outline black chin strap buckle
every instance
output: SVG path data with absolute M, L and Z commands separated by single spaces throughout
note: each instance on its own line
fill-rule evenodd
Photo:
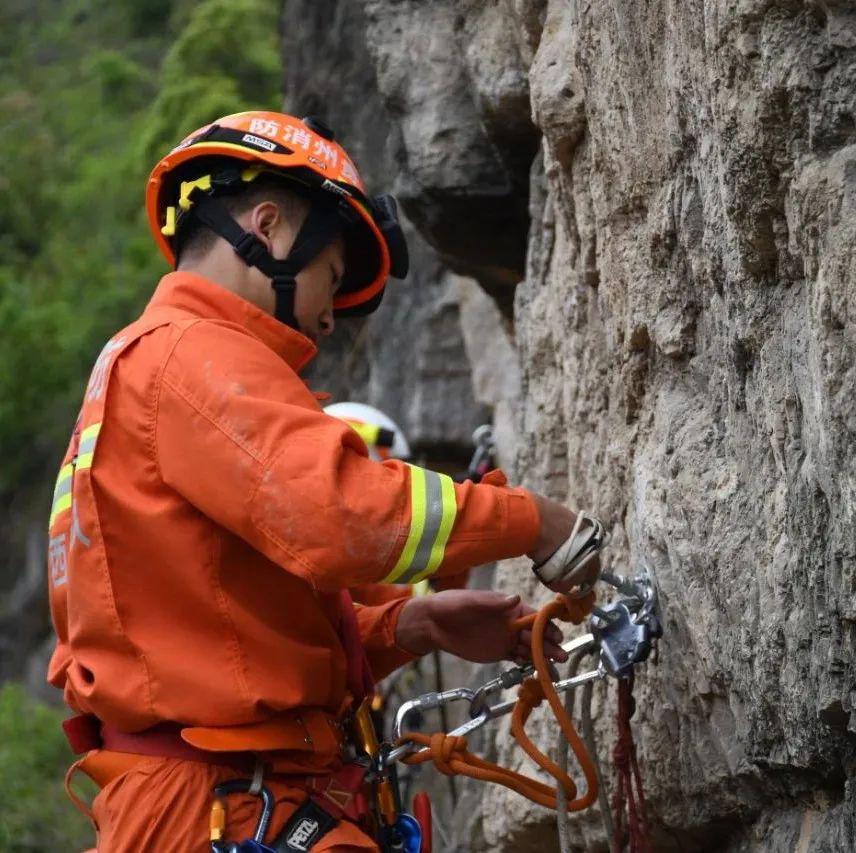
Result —
M 233 248 L 237 255 L 245 261 L 248 265 L 257 266 L 259 261 L 263 261 L 268 254 L 267 250 L 263 243 L 252 233 L 245 231 L 241 235 L 233 244 Z
M 294 276 L 290 274 L 278 274 L 272 277 L 272 287 L 277 294 L 284 293 L 289 293 L 293 296 L 296 289 L 296 280 Z

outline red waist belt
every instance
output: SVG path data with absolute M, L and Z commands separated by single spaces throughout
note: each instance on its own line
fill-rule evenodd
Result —
M 78 715 L 62 722 L 63 728 L 72 749 L 77 755 L 97 750 L 192 761 L 229 767 L 248 774 L 252 773 L 259 755 L 253 752 L 213 752 L 197 748 L 181 738 L 182 724 L 164 722 L 137 733 L 122 732 L 91 715 Z M 269 777 L 307 792 L 322 807 L 339 819 L 345 817 L 358 821 L 367 808 L 362 791 L 363 781 L 367 768 L 360 764 L 350 763 L 329 772 L 318 775 L 272 773 Z
M 78 755 L 98 749 L 120 752 L 232 766 L 239 764 L 252 770 L 256 757 L 250 752 L 234 752 L 227 755 L 203 750 L 193 746 L 181 738 L 182 725 L 166 721 L 137 733 L 123 732 L 101 721 L 93 715 L 82 714 L 63 721 L 62 726 L 72 750 Z

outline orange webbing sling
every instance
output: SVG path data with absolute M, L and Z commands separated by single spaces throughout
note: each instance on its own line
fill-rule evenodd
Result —
M 511 732 L 517 742 L 537 765 L 559 783 L 565 795 L 568 811 L 580 811 L 595 802 L 598 792 L 597 775 L 592 761 L 551 681 L 549 664 L 543 650 L 545 629 L 553 617 L 579 625 L 594 606 L 594 594 L 590 593 L 579 599 L 559 596 L 536 613 L 517 619 L 513 626 L 518 629 L 532 626 L 532 655 L 538 678 L 527 678 L 520 687 L 511 722 Z M 431 735 L 415 732 L 403 735 L 398 744 L 411 743 L 428 748 L 401 759 L 408 764 L 419 764 L 432 761 L 440 772 L 446 775 L 461 775 L 478 780 L 502 785 L 549 809 L 557 809 L 556 787 L 483 759 L 468 750 L 466 738 L 439 732 Z M 546 698 L 555 717 L 585 776 L 587 788 L 583 796 L 577 797 L 576 785 L 567 773 L 535 746 L 525 732 L 524 727 L 531 713 Z

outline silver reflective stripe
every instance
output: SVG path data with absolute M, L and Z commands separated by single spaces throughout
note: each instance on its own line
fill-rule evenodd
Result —
M 78 450 L 79 455 L 93 451 L 95 447 L 98 436 L 97 432 L 82 438 L 79 445 Z
M 410 465 L 411 506 L 409 531 L 403 548 L 393 569 L 384 579 L 384 583 L 418 582 L 435 572 L 442 564 L 447 543 L 456 519 L 457 512 L 455 487 L 449 476 Z
M 71 492 L 72 488 L 73 478 L 70 475 L 58 483 L 53 496 L 53 500 L 56 501 L 63 496 Z
M 443 504 L 440 477 L 436 472 L 425 470 L 425 522 L 421 537 L 409 568 L 404 572 L 396 582 L 401 583 L 408 583 L 419 574 L 426 569 L 432 554 L 432 549 L 437 538 L 443 518 Z

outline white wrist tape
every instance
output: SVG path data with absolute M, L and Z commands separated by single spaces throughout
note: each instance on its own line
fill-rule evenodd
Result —
M 569 537 L 547 560 L 540 564 L 533 564 L 533 571 L 541 582 L 548 585 L 568 577 L 586 565 L 602 549 L 605 539 L 605 529 L 600 521 L 582 512 L 578 512 L 575 525 Z

